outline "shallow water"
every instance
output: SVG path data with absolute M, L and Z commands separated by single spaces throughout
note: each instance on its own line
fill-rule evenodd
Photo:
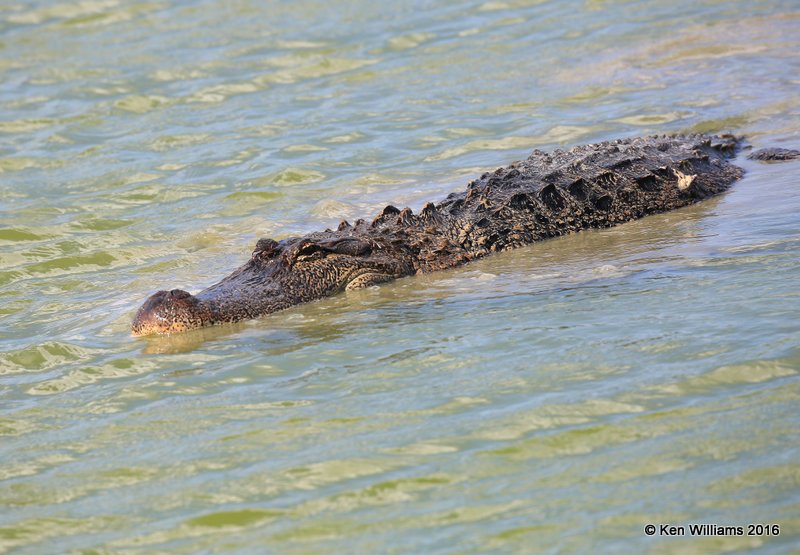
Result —
M 416 209 L 459 188 L 478 173 L 523 157 L 531 150 L 655 132 L 730 131 L 746 135 L 754 146 L 800 147 L 800 8 L 793 1 L 557 2 L 516 0 L 460 3 L 189 2 L 83 1 L 4 3 L 0 14 L 0 552 L 38 553 L 367 552 L 784 552 L 800 549 L 800 325 L 800 184 L 797 163 L 762 165 L 740 160 L 749 173 L 728 194 L 693 207 L 617 227 L 548 241 L 452 270 L 335 297 L 250 322 L 163 338 L 133 339 L 127 330 L 136 307 L 155 289 L 179 287 L 196 292 L 243 263 L 259 236 L 285 237 L 376 214 L 387 202 Z M 647 523 L 743 525 L 779 523 L 781 536 L 649 538 L 642 532 Z

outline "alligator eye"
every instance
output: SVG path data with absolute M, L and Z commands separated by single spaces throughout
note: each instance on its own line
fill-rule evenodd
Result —
M 305 262 L 317 260 L 324 258 L 324 254 L 320 251 L 316 251 L 309 254 L 301 254 L 295 259 L 299 262 Z
M 308 242 L 304 244 L 298 249 L 295 260 L 299 262 L 318 260 L 325 256 L 323 249 L 317 244 Z

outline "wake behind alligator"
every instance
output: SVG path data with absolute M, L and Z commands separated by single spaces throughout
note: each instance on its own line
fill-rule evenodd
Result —
M 584 229 L 608 227 L 656 213 L 679 208 L 727 190 L 744 172 L 729 162 L 740 146 L 734 136 L 663 136 L 618 140 L 547 153 L 536 150 L 526 159 L 488 173 L 469 183 L 465 192 L 452 194 L 439 203 L 427 203 L 418 215 L 388 205 L 373 221 L 358 220 L 352 225 L 344 221 L 335 229 L 282 240 L 259 239 L 250 259 L 226 278 L 193 296 L 184 290 L 160 291 L 149 297 L 138 311 L 131 326 L 134 335 L 174 333 L 216 324 L 250 319 L 347 290 L 361 288 L 403 277 L 457 266 L 489 254 Z M 800 155 L 797 151 L 769 149 L 750 156 L 762 160 L 783 160 Z

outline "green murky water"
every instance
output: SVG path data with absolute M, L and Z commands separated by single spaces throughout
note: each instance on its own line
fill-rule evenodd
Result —
M 152 340 L 133 340 L 127 331 L 134 309 L 153 290 L 176 287 L 197 291 L 241 264 L 259 236 L 284 237 L 375 214 L 387 202 L 416 209 L 462 187 L 474 175 L 525 156 L 529 150 L 653 132 L 736 130 L 757 146 L 800 146 L 800 5 L 792 1 L 627 1 L 321 2 L 14 1 L 0 4 L 0 552 L 39 553 L 355 552 L 390 553 L 786 552 L 800 549 L 800 182 L 797 164 L 745 165 L 749 174 L 728 194 L 700 205 L 611 229 L 545 242 L 450 271 L 332 298 L 241 325 Z M 649 538 L 642 532 L 647 523 L 743 525 L 779 523 L 781 536 Z

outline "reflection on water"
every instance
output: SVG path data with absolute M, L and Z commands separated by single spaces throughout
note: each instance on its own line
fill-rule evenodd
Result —
M 490 168 L 524 157 L 529 150 L 653 132 L 695 131 L 744 133 L 755 146 L 798 147 L 799 12 L 794 2 L 612 2 L 482 1 L 463 3 L 274 2 L 184 3 L 69 0 L 0 5 L 0 552 L 257 552 L 267 545 L 280 552 L 550 552 L 630 551 L 669 552 L 785 551 L 799 539 L 798 390 L 800 206 L 796 164 L 762 165 L 740 160 L 749 173 L 729 194 L 699 205 L 608 230 L 585 232 L 487 258 L 466 267 L 356 291 L 249 322 L 167 337 L 132 339 L 127 329 L 138 303 L 158 288 L 202 289 L 243 263 L 259 236 L 285 237 L 372 215 L 387 203 L 419 209 Z M 780 537 L 647 538 L 644 524 L 780 523 Z

